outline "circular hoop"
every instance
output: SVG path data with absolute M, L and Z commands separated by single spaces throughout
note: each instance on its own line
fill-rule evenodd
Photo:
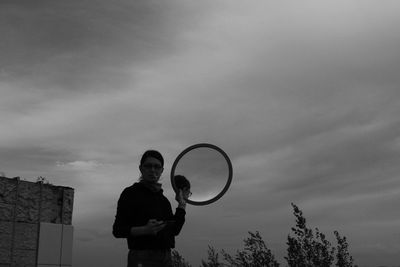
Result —
M 214 145 L 206 143 L 201 143 L 190 146 L 184 150 L 178 155 L 173 164 L 171 170 L 171 175 L 170 177 L 172 186 L 175 192 L 179 192 L 176 186 L 174 177 L 175 175 L 175 170 L 178 163 L 181 158 L 190 151 L 195 149 L 198 148 L 210 148 L 215 150 L 221 154 L 222 154 L 226 161 L 227 162 L 229 171 L 228 178 L 227 182 L 222 190 L 219 194 L 212 198 L 208 200 L 204 201 L 199 201 L 187 200 L 187 203 L 197 206 L 201 206 L 210 204 L 216 201 L 222 197 L 226 192 L 231 184 L 233 171 L 232 164 L 227 154 L 220 148 Z

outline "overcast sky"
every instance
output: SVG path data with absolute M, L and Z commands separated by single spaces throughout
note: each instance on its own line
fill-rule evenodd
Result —
M 108 267 L 125 266 L 127 250 L 125 240 L 112 238 L 111 231 L 119 193 L 139 178 L 138 163 L 141 153 L 150 148 L 160 150 L 166 158 L 166 168 L 162 180 L 165 193 L 175 207 L 169 176 L 170 167 L 180 151 L 195 143 L 206 142 L 219 146 L 231 157 L 234 170 L 233 182 L 227 194 L 216 203 L 204 207 L 188 206 L 186 223 L 177 241 L 177 250 L 196 267 L 207 255 L 207 245 L 233 252 L 242 247 L 248 231 L 258 231 L 284 267 L 287 236 L 295 222 L 290 203 L 294 203 L 302 209 L 310 227 L 318 227 L 334 243 L 333 231 L 337 230 L 348 239 L 351 253 L 359 266 L 395 265 L 400 263 L 400 176 L 400 5 L 398 1 L 339 0 L 331 1 L 309 0 L 298 1 L 176 0 L 109 0 L 30 1 L 1 0 L 0 6 L 0 171 L 7 176 L 35 181 L 37 176 L 44 176 L 53 184 L 73 187 L 75 191 L 73 222 L 75 228 L 73 267 Z

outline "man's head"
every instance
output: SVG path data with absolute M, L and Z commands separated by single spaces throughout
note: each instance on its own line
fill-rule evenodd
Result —
M 146 160 L 147 158 L 151 157 L 156 159 L 160 161 L 162 168 L 164 164 L 164 160 L 163 157 L 160 152 L 159 152 L 155 150 L 147 150 L 142 156 L 140 162 L 140 166 L 142 166 Z
M 160 152 L 153 150 L 147 150 L 143 155 L 140 161 L 140 165 L 139 168 L 141 172 L 142 176 L 141 175 L 141 180 L 152 183 L 157 183 L 160 178 L 163 171 L 164 160 Z

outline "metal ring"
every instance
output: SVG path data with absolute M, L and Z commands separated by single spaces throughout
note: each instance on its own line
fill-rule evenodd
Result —
M 222 154 L 226 161 L 228 165 L 229 173 L 227 182 L 222 190 L 219 194 L 212 198 L 208 200 L 204 201 L 199 201 L 187 200 L 187 203 L 197 206 L 201 206 L 210 204 L 216 201 L 222 197 L 227 191 L 232 181 L 233 171 L 232 164 L 227 154 L 220 148 L 214 145 L 206 143 L 201 143 L 190 146 L 184 150 L 178 155 L 173 164 L 171 170 L 171 182 L 173 189 L 177 194 L 178 190 L 176 186 L 174 176 L 175 178 L 175 170 L 178 163 L 181 158 L 190 151 L 195 149 L 198 148 L 210 148 L 215 150 Z

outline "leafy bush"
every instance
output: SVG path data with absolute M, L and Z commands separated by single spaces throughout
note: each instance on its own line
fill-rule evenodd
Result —
M 302 212 L 296 205 L 292 204 L 294 210 L 294 214 L 296 218 L 296 227 L 292 227 L 292 231 L 295 236 L 293 237 L 288 234 L 287 249 L 287 257 L 285 257 L 290 267 L 304 267 L 308 266 L 321 267 L 331 266 L 334 259 L 334 248 L 332 248 L 330 243 L 320 231 L 319 231 L 317 227 L 315 235 L 312 230 L 307 227 L 306 220 L 303 216 Z
M 202 259 L 202 263 L 201 267 L 222 267 L 226 266 L 233 267 L 251 267 L 260 266 L 275 267 L 279 267 L 279 263 L 275 260 L 273 255 L 270 249 L 268 249 L 259 232 L 254 232 L 256 233 L 249 232 L 250 237 L 244 240 L 244 249 L 240 251 L 238 250 L 234 256 L 231 255 L 224 250 L 223 249 L 221 253 L 223 257 L 222 261 L 220 261 L 220 254 L 211 246 L 208 247 L 208 257 L 206 261 Z
M 191 265 L 181 256 L 177 250 L 172 250 L 172 254 L 171 252 L 173 265 L 175 267 L 191 267 Z
M 328 267 L 333 266 L 334 260 L 337 267 L 358 267 L 353 263 L 354 261 L 348 250 L 348 245 L 346 237 L 341 237 L 338 231 L 334 231 L 337 243 L 337 247 L 333 247 L 331 243 L 327 240 L 325 234 L 321 233 L 317 227 L 313 230 L 307 227 L 306 221 L 301 210 L 296 205 L 292 203 L 293 213 L 296 219 L 296 226 L 291 228 L 292 234 L 287 236 L 287 256 L 285 258 L 289 267 Z M 274 256 L 263 240 L 259 232 L 248 232 L 250 236 L 244 240 L 244 250 L 237 250 L 235 255 L 230 255 L 223 249 L 220 255 L 212 246 L 208 246 L 208 255 L 207 260 L 202 260 L 201 267 L 279 267 L 279 263 L 276 261 Z M 177 251 L 173 251 L 173 259 L 175 267 L 191 267 Z
M 353 257 L 349 254 L 348 249 L 348 244 L 346 238 L 347 237 L 341 237 L 337 231 L 334 231 L 335 236 L 338 244 L 337 246 L 336 259 L 337 257 L 336 266 L 341 267 L 353 267 Z
M 223 250 L 224 259 L 231 265 L 228 266 L 241 267 L 264 266 L 273 267 L 279 267 L 279 263 L 275 259 L 270 249 L 268 249 L 259 232 L 257 231 L 256 233 L 248 232 L 250 237 L 244 240 L 244 250 L 237 252 L 235 256 L 230 255 Z
M 208 255 L 207 261 L 203 260 L 202 259 L 202 263 L 201 267 L 219 267 L 226 266 L 226 264 L 220 262 L 219 259 L 219 255 L 212 246 L 211 247 L 209 244 L 207 253 Z

